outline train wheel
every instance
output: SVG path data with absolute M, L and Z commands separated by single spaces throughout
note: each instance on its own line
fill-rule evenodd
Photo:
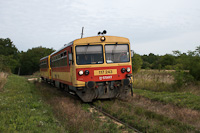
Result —
M 64 91 L 65 87 L 64 89 L 64 84 L 63 83 L 59 83 L 59 89 L 62 91 Z
M 55 88 L 55 81 L 53 79 L 52 84 Z
M 69 92 L 69 86 L 65 84 L 64 86 L 64 90 L 68 92 Z

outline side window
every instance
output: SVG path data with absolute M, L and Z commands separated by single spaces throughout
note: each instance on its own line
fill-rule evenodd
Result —
M 63 60 L 64 65 L 62 66 L 67 66 L 67 51 L 66 51 L 62 54 L 64 55 Z
M 72 58 L 72 54 L 69 50 L 68 53 L 69 61 L 69 65 L 71 65 Z
M 58 67 L 58 55 L 56 55 L 56 67 Z
M 73 65 L 73 57 L 72 48 L 71 46 L 71 51 L 68 51 L 69 63 L 70 66 L 72 62 Z
M 63 66 L 63 53 L 59 54 L 61 55 L 60 60 L 60 66 Z

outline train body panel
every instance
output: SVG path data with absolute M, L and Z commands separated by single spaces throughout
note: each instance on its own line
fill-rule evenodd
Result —
M 127 38 L 112 36 L 96 36 L 94 37 L 89 37 L 75 40 L 64 46 L 64 47 L 48 56 L 47 60 L 48 60 L 49 67 L 45 70 L 42 68 L 40 69 L 41 77 L 47 77 L 55 86 L 63 88 L 69 91 L 73 91 L 85 102 L 90 102 L 94 99 L 99 99 L 121 97 L 126 97 L 129 91 L 132 86 L 132 66 L 130 50 L 130 44 Z M 45 57 L 40 60 L 42 61 L 45 60 Z
M 49 71 L 47 67 L 46 69 L 44 69 L 40 70 L 40 72 L 41 76 L 47 79 L 49 79 L 49 75 L 48 71 Z
M 51 80 L 51 74 L 50 59 L 50 55 L 45 57 L 44 56 L 41 60 L 40 58 L 40 74 L 42 78 L 47 80 L 47 81 Z

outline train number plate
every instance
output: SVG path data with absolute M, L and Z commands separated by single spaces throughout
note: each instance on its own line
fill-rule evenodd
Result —
M 103 75 L 108 75 L 117 74 L 117 69 L 108 69 L 106 70 L 94 70 L 94 76 Z

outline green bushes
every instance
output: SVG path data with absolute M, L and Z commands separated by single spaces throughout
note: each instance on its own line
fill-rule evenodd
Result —
M 141 56 L 142 60 L 143 60 L 142 69 L 157 69 L 162 70 L 160 69 L 174 70 L 178 69 L 179 70 L 186 71 L 184 70 L 189 70 L 189 74 L 197 81 L 200 81 L 200 46 L 199 46 L 193 51 L 189 51 L 186 53 L 182 53 L 179 51 L 173 51 L 173 55 L 169 54 L 163 55 L 164 56 L 155 55 L 151 53 L 149 55 L 145 55 Z M 181 76 L 181 74 L 180 73 L 176 74 Z M 179 82 L 178 84 L 180 84 Z
M 0 55 L 0 71 L 2 71 L 10 73 L 12 72 L 13 73 L 17 73 L 17 68 L 19 67 L 19 63 L 17 59 L 14 59 L 13 55 L 6 56 L 2 55 Z
M 133 73 L 137 73 L 141 68 L 143 62 L 141 57 L 139 56 L 141 55 L 135 54 L 134 53 L 132 60 L 132 67 Z
M 192 75 L 191 76 L 189 72 L 181 70 L 176 70 L 176 73 L 175 71 L 173 75 L 174 77 L 174 81 L 173 88 L 175 89 L 179 89 L 184 86 L 186 86 L 194 82 L 194 77 Z

